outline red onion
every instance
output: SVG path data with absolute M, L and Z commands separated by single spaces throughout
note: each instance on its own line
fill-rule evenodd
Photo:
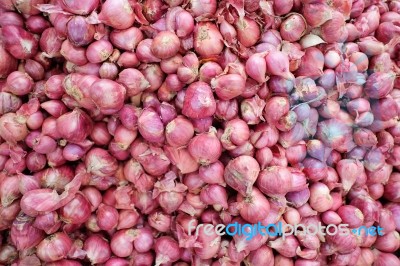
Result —
M 4 9 L 2 13 L 2 17 L 0 20 L 0 25 L 3 26 L 8 25 L 12 25 L 22 27 L 24 26 L 24 22 L 21 16 L 18 14 L 14 12 L 5 12 Z M 32 32 L 29 28 L 30 23 L 28 23 L 29 19 L 28 18 L 26 25 L 27 23 L 27 28 Z M 37 17 L 41 18 L 43 17 L 37 16 L 32 16 L 29 18 Z
M 210 82 L 213 78 L 222 73 L 222 69 L 220 65 L 214 62 L 205 62 L 200 68 L 199 73 L 199 77 L 200 81 L 206 82 Z
M 69 141 L 77 143 L 81 142 L 86 139 L 89 133 L 93 127 L 92 122 L 88 115 L 84 112 L 79 109 L 75 109 L 74 111 L 64 114 L 57 119 L 57 129 L 61 137 Z
M 260 37 L 261 33 L 259 26 L 253 19 L 246 17 L 240 17 L 236 20 L 235 24 L 237 32 L 237 36 L 238 40 L 243 46 L 248 47 L 253 46 L 257 41 Z
M 282 117 L 287 113 L 289 112 L 289 101 L 286 97 L 282 97 L 276 96 L 277 97 L 273 97 L 267 101 L 264 111 L 264 115 L 269 123 L 271 124 L 275 124 Z
M 212 205 L 215 210 L 219 211 L 222 209 L 226 209 L 228 208 L 227 199 L 227 195 L 224 187 L 214 184 L 212 184 L 207 186 L 202 189 L 200 194 L 200 198 L 205 204 Z
M 0 114 L 2 115 L 6 113 L 12 112 L 16 112 L 21 106 L 22 105 L 22 101 L 16 96 L 10 93 L 6 92 L 0 92 Z
M 26 31 L 22 28 L 17 26 L 11 25 L 5 25 L 2 29 L 2 34 L 4 38 L 4 42 L 5 48 L 12 56 L 18 59 L 27 59 L 32 57 L 36 54 L 38 47 L 38 42 L 34 35 Z
M 266 81 L 266 64 L 263 53 L 256 53 L 249 57 L 249 58 L 246 62 L 246 73 L 251 77 L 256 80 L 256 81 L 261 83 Z
M 245 196 L 252 192 L 252 186 L 255 182 L 260 171 L 260 167 L 257 161 L 253 158 L 249 156 L 243 155 L 230 161 L 226 167 L 224 173 L 224 178 L 226 183 L 237 191 L 241 194 Z
M 317 136 L 324 144 L 335 149 L 343 145 L 346 145 L 350 136 L 351 132 L 351 128 L 342 122 L 336 119 L 330 119 L 318 123 Z
M 112 44 L 108 41 L 104 40 L 101 40 L 93 42 L 87 47 L 86 53 L 86 57 L 90 63 L 99 63 L 104 61 L 108 59 L 112 53 L 113 49 Z
M 162 150 L 162 149 L 152 146 L 150 146 L 139 139 L 136 139 L 131 146 L 131 153 L 132 157 L 139 161 L 143 167 L 148 173 L 152 175 L 157 176 L 161 175 L 167 172 L 170 162 Z
M 92 264 L 102 263 L 106 262 L 110 257 L 111 256 L 111 252 L 110 247 L 108 243 L 102 236 L 96 234 L 91 236 L 85 240 L 83 249 L 86 251 L 86 255 Z
M 390 93 L 390 92 L 393 88 L 394 80 L 395 78 L 393 73 L 389 72 L 388 73 L 376 72 L 369 76 L 365 85 L 365 92 L 367 96 L 373 99 L 378 99 L 383 98 Z
M 373 199 L 368 196 L 362 196 L 362 195 L 353 199 L 350 203 L 352 205 L 356 207 L 361 210 L 361 211 L 364 215 L 364 222 L 366 223 L 376 221 L 380 220 L 379 219 L 379 211 L 380 207 L 378 205 Z
M 76 3 L 68 1 L 60 1 L 60 3 L 63 9 L 69 12 L 79 15 L 87 15 L 97 8 L 99 1 L 97 0 L 91 0 L 84 3 Z
M 296 73 L 299 76 L 315 77 L 319 77 L 323 74 L 322 70 L 324 65 L 325 59 L 324 61 L 324 56 L 321 51 L 314 47 L 310 47 L 305 50 L 305 55 L 302 57 L 300 66 Z
M 188 146 L 188 150 L 189 152 L 197 162 L 203 165 L 207 165 L 216 162 L 221 154 L 221 148 L 222 150 L 221 144 L 217 137 L 214 129 L 210 129 L 210 131 L 206 133 L 203 133 L 194 137 L 190 142 Z
M 93 18 L 93 22 L 97 24 L 97 23 L 101 22 L 116 29 L 122 30 L 128 28 L 132 26 L 135 20 L 135 15 L 133 10 L 128 0 L 107 0 L 102 6 L 101 11 L 98 15 L 97 19 L 95 15 Z
M 236 145 L 239 146 L 245 144 L 247 140 L 248 140 L 250 136 L 250 132 L 248 127 L 246 123 L 242 120 L 238 119 L 232 119 L 226 123 L 224 132 L 221 137 L 221 140 L 223 147 L 229 150 L 233 147 L 230 146 Z
M 89 90 L 92 100 L 103 114 L 112 114 L 118 112 L 122 108 L 124 101 L 126 90 L 123 86 L 115 82 L 110 80 L 101 79 L 96 81 L 91 85 Z
M 230 100 L 238 96 L 244 92 L 245 86 L 245 79 L 241 76 L 237 74 L 226 74 L 228 75 L 223 75 L 218 77 L 211 80 L 211 85 L 213 89 L 215 89 L 217 96 L 222 100 Z
M 253 188 L 251 192 L 245 197 L 238 193 L 237 199 L 241 217 L 247 221 L 251 223 L 256 223 L 265 219 L 268 214 L 270 209 L 268 200 L 257 188 Z
M 175 56 L 179 50 L 179 38 L 174 33 L 167 31 L 162 31 L 156 35 L 152 43 L 151 48 L 152 53 L 157 57 L 162 59 L 166 59 Z
M 214 97 L 213 97 L 211 89 L 209 85 L 203 82 L 195 82 L 190 85 L 186 91 L 182 112 L 185 115 L 191 118 L 203 118 L 214 115 L 216 109 L 216 105 Z
M 84 48 L 80 47 L 75 47 L 70 41 L 66 40 L 62 43 L 60 52 L 62 56 L 63 56 L 70 62 L 79 66 L 82 66 L 88 63 L 88 61 L 86 57 L 86 51 Z
M 277 166 L 273 166 L 265 169 L 266 170 L 261 171 L 259 176 L 257 180 L 257 184 L 260 190 L 264 193 L 271 196 L 276 195 L 282 195 L 286 194 L 286 192 L 290 191 L 292 176 L 289 170 L 283 167 Z M 282 183 L 286 183 L 286 185 L 282 185 Z
M 374 264 L 376 264 L 378 266 L 384 266 L 395 265 L 400 263 L 400 261 L 396 255 L 390 253 L 380 252 L 379 250 L 375 249 L 371 251 L 375 254 L 375 259 Z
M 138 28 L 134 27 L 131 27 L 125 30 L 113 30 L 110 34 L 110 40 L 112 44 L 118 48 L 123 49 L 129 51 L 134 51 L 134 50 L 137 46 L 139 42 L 143 40 L 143 34 Z
M 191 173 L 195 171 L 199 168 L 199 164 L 197 162 L 191 155 L 188 150 L 188 149 L 182 147 L 178 149 L 166 146 L 164 149 L 166 153 L 172 164 L 176 166 L 180 171 L 183 174 Z
M 223 175 L 224 171 L 224 167 L 222 163 L 220 161 L 216 161 L 216 162 L 209 165 L 203 165 L 199 167 L 199 177 L 205 182 L 211 184 L 219 184 L 223 185 L 225 181 L 224 180 Z
M 258 249 L 254 251 L 250 252 L 249 256 L 245 259 L 245 263 L 251 265 L 257 265 L 274 266 L 273 261 L 274 255 L 272 252 L 271 248 L 265 245 L 263 245 Z
M 98 208 L 96 213 L 97 217 L 97 222 L 100 229 L 105 230 L 110 230 L 115 229 L 118 223 L 118 211 L 114 208 L 110 206 L 108 206 L 104 204 L 100 204 Z
M 332 207 L 333 203 L 333 200 L 330 194 L 329 188 L 324 184 L 320 182 L 317 182 L 310 186 L 310 206 L 315 210 L 319 212 L 323 212 L 328 210 Z
M 397 231 L 393 231 L 387 233 L 382 236 L 379 236 L 374 244 L 374 247 L 383 252 L 385 252 L 392 253 L 397 251 L 400 245 L 400 237 L 398 232 Z
M 270 265 L 397 265 L 399 214 L 400 125 L 398 121 L 400 98 L 397 57 L 399 50 L 398 1 L 342 0 L 330 2 L 307 0 L 266 1 L 162 0 L 91 0 L 81 3 L 63 0 L 0 0 L 0 21 L 2 41 L 0 45 L 0 212 L 0 243 L 0 265 L 76 265 L 88 263 L 106 265 Z M 301 224 L 308 226 L 349 224 L 350 229 L 372 225 L 384 228 L 384 235 L 305 234 L 278 236 L 247 235 L 254 233 L 250 227 L 229 240 L 214 230 L 220 224 L 259 224 L 263 225 L 281 223 L 283 227 Z
M 281 23 L 280 28 L 280 33 L 283 39 L 287 41 L 294 42 L 300 39 L 304 34 L 306 30 L 306 21 L 302 15 L 295 13 L 294 13 L 290 15 Z
M 153 192 L 153 198 L 157 198 L 157 200 L 165 212 L 169 214 L 177 210 L 179 206 L 182 202 L 184 198 L 182 193 L 188 188 L 182 184 L 175 185 L 173 180 L 177 177 L 172 172 L 168 172 L 164 179 L 160 181 L 155 184 L 155 188 Z
M 384 197 L 393 202 L 399 202 L 400 200 L 400 196 L 398 192 L 398 188 L 400 184 L 400 176 L 396 173 L 392 173 L 388 182 L 385 186 L 384 195 Z
M 348 224 L 350 228 L 355 228 L 360 227 L 363 223 L 364 217 L 361 211 L 355 207 L 350 205 L 345 205 L 340 207 L 337 211 L 338 215 L 342 218 L 342 221 L 346 224 Z
M 87 154 L 85 158 L 85 163 L 87 171 L 95 175 L 102 176 L 108 176 L 112 175 L 116 172 L 117 168 L 117 162 L 115 158 L 111 157 L 111 155 L 105 150 L 98 148 L 92 148 Z
M 17 71 L 10 73 L 7 78 L 6 87 L 6 91 L 7 91 L 14 94 L 14 95 L 21 96 L 26 95 L 32 91 L 33 87 L 33 81 L 31 77 L 28 74 Z
M 150 142 L 159 143 L 163 142 L 164 140 L 164 127 L 162 122 L 159 117 L 159 115 L 151 108 L 147 108 L 149 109 L 144 109 L 142 113 L 138 119 L 138 127 L 139 131 L 143 137 L 145 139 Z
M 193 136 L 194 134 L 194 130 L 193 126 L 190 121 L 186 119 L 182 116 L 179 116 L 167 124 L 165 131 L 166 142 L 167 141 L 169 145 L 176 147 L 185 146 L 190 140 Z
M 363 169 L 361 163 L 355 160 L 347 159 L 343 159 L 338 162 L 336 166 L 337 172 L 341 179 L 343 186 L 344 191 L 347 192 L 349 191 L 356 181 L 357 177 L 362 173 Z
M 42 215 L 36 217 L 33 226 L 44 231 L 48 234 L 50 234 L 54 233 L 59 230 L 59 229 L 61 225 L 61 221 L 59 218 L 58 214 L 55 212 L 49 212 L 49 213 Z
M 0 250 L 0 261 L 1 263 L 10 264 L 18 257 L 18 253 L 16 249 L 11 245 L 3 245 Z
M 60 213 L 60 215 L 64 222 L 75 224 L 80 224 L 85 222 L 89 218 L 90 214 L 91 207 L 89 202 L 84 195 L 80 194 L 77 194 L 74 199 L 61 208 Z
M 223 43 L 223 38 L 215 24 L 208 22 L 200 22 L 195 26 L 194 31 L 194 48 L 197 53 L 203 57 L 207 57 L 220 54 L 224 48 Z
M 177 261 L 180 257 L 180 253 L 181 253 L 178 243 L 172 238 L 167 236 L 163 236 L 159 238 L 158 238 L 155 243 L 156 259 L 156 265 L 158 266 L 165 263 L 169 263 Z
M 149 215 L 149 225 L 159 231 L 163 232 L 167 232 L 170 230 L 171 222 L 171 216 L 165 214 L 161 212 L 155 212 Z
M 273 75 L 276 75 L 284 78 L 288 80 L 293 80 L 294 78 L 293 74 L 289 71 L 289 59 L 287 55 L 281 52 L 277 51 L 271 51 L 271 52 L 267 54 L 265 58 L 267 66 L 267 72 Z
M 284 240 L 283 238 L 279 238 L 273 241 L 268 242 L 268 244 L 271 248 L 275 249 L 278 253 L 286 257 L 292 257 L 296 256 L 296 250 L 299 245 L 297 238 L 291 235 L 287 236 Z
M 86 22 L 85 17 L 79 16 L 75 16 L 68 22 L 67 27 L 68 36 L 70 41 L 77 46 L 83 46 L 87 45 L 93 41 L 95 33 L 95 26 L 91 25 Z
M 44 233 L 42 230 L 38 229 L 33 226 L 33 218 L 32 218 L 22 213 L 16 217 L 11 227 L 11 242 L 16 246 L 17 250 L 23 250 L 31 248 L 36 246 L 42 241 L 44 237 Z
M 25 118 L 14 113 L 8 113 L 3 115 L 0 118 L 0 137 L 3 137 L 2 138 L 10 143 L 15 143 L 24 139 L 28 134 L 27 128 L 25 122 Z
M 65 258 L 72 246 L 72 242 L 66 233 L 61 232 L 51 235 L 43 240 L 38 244 L 37 249 L 37 254 L 40 259 L 46 262 L 53 262 Z

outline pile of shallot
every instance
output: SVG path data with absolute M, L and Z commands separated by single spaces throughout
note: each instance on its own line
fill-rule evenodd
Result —
M 357 266 L 399 266 L 400 226 L 400 0 L 101 0 L 0 0 L 0 265 L 25 266 L 127 265 L 298 266 L 350 265 Z M 257 234 L 250 240 L 244 235 L 220 235 L 215 232 L 205 232 L 204 227 L 233 224 L 272 224 L 317 226 L 347 224 L 350 229 L 375 226 L 383 229 L 384 235 L 368 234 L 300 234 L 283 237 Z

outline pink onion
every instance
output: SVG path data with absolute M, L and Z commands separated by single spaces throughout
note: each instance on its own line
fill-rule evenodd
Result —
M 241 217 L 247 221 L 251 223 L 256 223 L 265 219 L 268 214 L 270 209 L 268 200 L 257 188 L 253 188 L 250 194 L 245 197 L 242 196 L 242 194 L 238 194 L 237 199 Z
M 100 21 L 101 22 L 116 29 L 122 30 L 128 28 L 132 26 L 135 20 L 135 15 L 133 10 L 128 0 L 107 0 L 102 6 L 101 11 L 98 15 L 98 21 L 94 17 L 93 19 L 96 24 Z
M 222 40 L 222 36 L 219 31 L 215 25 L 209 22 L 200 22 L 195 26 L 194 31 L 194 48 L 197 53 L 203 57 L 207 57 L 220 54 L 224 48 Z
M 288 80 L 293 80 L 294 78 L 293 74 L 289 71 L 289 59 L 287 55 L 281 52 L 277 51 L 271 51 L 271 52 L 267 54 L 265 58 L 267 66 L 267 72 L 273 75 L 281 76 L 282 77 Z
M 226 74 L 228 75 L 223 75 L 218 77 L 211 80 L 211 85 L 213 89 L 215 89 L 217 95 L 220 99 L 225 100 L 229 100 L 234 98 L 238 96 L 244 92 L 245 86 L 245 79 L 241 76 L 237 74 Z
M 190 85 L 186 91 L 183 106 L 182 113 L 188 117 L 193 118 L 203 118 L 214 115 L 216 109 L 216 105 L 214 97 L 213 97 L 211 89 L 209 85 L 203 82 L 195 82 Z
M 26 31 L 22 28 L 17 26 L 11 25 L 5 25 L 2 29 L 2 34 L 4 37 L 4 41 L 5 49 L 14 57 L 18 59 L 27 59 L 32 57 L 36 54 L 38 47 L 38 42 L 34 35 Z
M 181 252 L 177 242 L 172 238 L 167 236 L 161 236 L 163 237 L 158 238 L 155 243 L 156 259 L 156 264 L 154 264 L 158 266 L 165 263 L 167 263 L 174 262 L 178 260 Z
M 12 224 L 11 229 L 11 241 L 15 247 L 19 250 L 23 250 L 31 248 L 36 246 L 42 241 L 44 237 L 44 233 L 42 230 L 38 229 L 33 226 L 33 218 L 32 218 L 22 213 L 18 215 Z
M 188 148 L 189 152 L 199 163 L 203 165 L 207 165 L 216 162 L 221 154 L 221 148 L 222 150 L 221 144 L 216 135 L 214 130 L 212 129 L 207 133 L 203 133 L 194 137 L 190 142 Z
M 103 114 L 112 114 L 118 112 L 122 108 L 124 101 L 126 90 L 123 86 L 115 82 L 110 80 L 101 79 L 96 81 L 91 85 L 89 90 L 91 98 L 96 105 Z
M 47 262 L 53 262 L 65 258 L 72 246 L 72 242 L 66 233 L 59 232 L 52 235 L 43 240 L 38 244 L 37 249 L 37 254 L 40 259 Z
M 156 35 L 152 43 L 151 48 L 152 53 L 157 57 L 161 59 L 166 59 L 175 56 L 179 50 L 179 38 L 174 33 L 167 31 L 162 31 Z
M 65 114 L 61 116 L 57 119 L 57 128 L 59 132 L 61 137 L 69 141 L 77 143 L 81 142 L 86 139 L 93 126 L 91 120 L 87 114 L 79 109 L 75 109 L 75 110 L 69 113 Z
M 253 158 L 249 156 L 243 155 L 230 161 L 225 168 L 224 174 L 224 178 L 226 183 L 237 191 L 244 196 L 248 195 L 252 191 L 252 186 L 255 182 L 260 171 L 260 167 L 257 161 Z

